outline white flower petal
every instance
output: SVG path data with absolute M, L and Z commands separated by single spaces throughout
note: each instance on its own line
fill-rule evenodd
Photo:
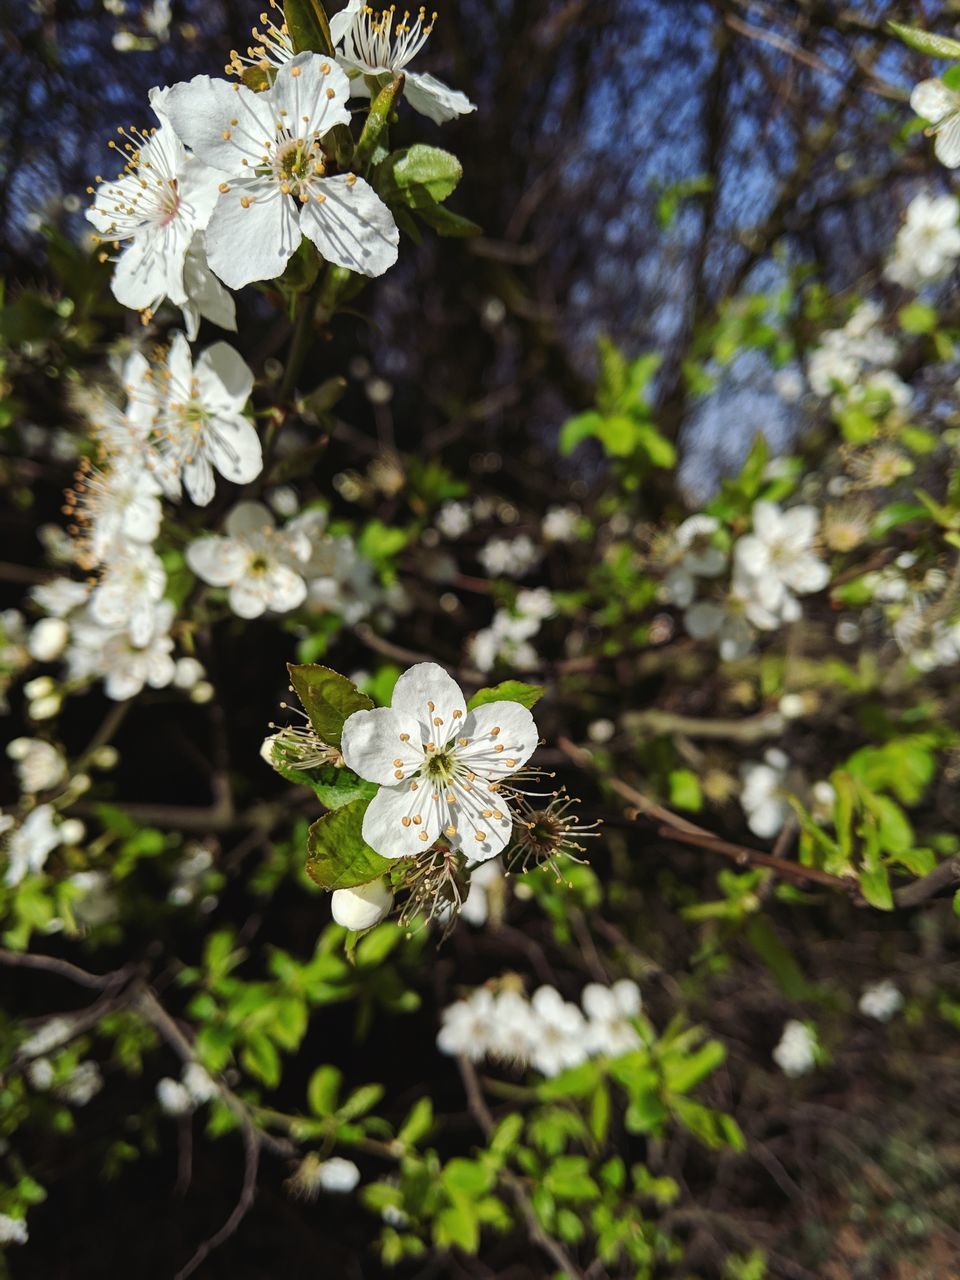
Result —
M 236 289 L 255 281 L 274 279 L 282 274 L 288 260 L 298 247 L 302 238 L 296 203 L 268 181 L 258 181 L 241 186 L 233 186 L 219 199 L 205 234 L 208 262 L 215 274 L 229 287 Z M 249 201 L 245 207 L 241 200 Z
M 476 110 L 476 105 L 462 92 L 451 88 L 428 73 L 414 73 L 406 71 L 403 94 L 413 109 L 439 124 Z
M 255 579 L 246 577 L 231 585 L 228 598 L 231 610 L 239 617 L 247 619 L 253 619 L 261 616 L 268 607 L 262 579 Z
M 322 202 L 314 198 L 301 207 L 300 227 L 327 261 L 371 277 L 379 276 L 395 263 L 398 256 L 399 232 L 390 210 L 364 180 L 350 175 L 339 175 L 315 182 L 315 193 L 325 197 Z
M 231 418 L 215 417 L 204 426 L 204 448 L 207 458 L 226 479 L 238 484 L 248 484 L 260 474 L 263 467 L 262 447 L 256 428 L 246 418 L 236 416 Z
M 342 734 L 341 749 L 346 765 L 365 780 L 394 788 L 400 780 L 395 775 L 399 771 L 405 780 L 423 764 L 420 727 L 416 717 L 404 715 L 394 708 L 377 708 L 354 712 L 345 722 Z
M 346 105 L 350 95 L 349 79 L 339 65 L 330 58 L 309 52 L 297 55 L 279 69 L 269 95 L 272 109 L 277 112 L 277 120 L 285 112 L 303 134 L 324 135 L 337 125 L 349 125 L 352 119 Z
M 237 504 L 230 512 L 225 523 L 226 532 L 231 537 L 242 541 L 246 540 L 252 535 L 271 531 L 274 527 L 274 519 L 269 507 L 259 502 L 245 501 Z
M 305 580 L 288 567 L 283 565 L 274 565 L 264 576 L 264 589 L 269 608 L 276 612 L 288 612 L 297 607 L 305 600 L 307 592 Z
M 951 113 L 957 111 L 960 102 L 955 94 L 940 80 L 931 78 L 918 83 L 911 92 L 910 103 L 911 109 L 918 115 L 930 122 L 935 124 Z
M 384 857 L 394 858 L 412 855 L 429 848 L 440 836 L 444 827 L 449 826 L 449 810 L 445 807 L 439 811 L 432 799 L 433 793 L 429 786 L 408 780 L 393 787 L 382 786 L 367 808 L 362 825 L 362 835 L 367 844 Z
M 942 164 L 951 169 L 960 167 L 960 110 L 953 117 L 945 122 L 937 132 L 934 149 L 935 154 Z
M 265 140 L 274 138 L 273 110 L 267 96 L 255 94 L 244 86 L 202 75 L 173 86 L 165 98 L 164 110 L 181 140 L 187 144 L 202 162 L 226 173 L 239 173 L 245 156 L 252 165 L 259 161 Z M 238 119 L 238 126 L 230 126 L 231 119 Z
M 539 734 L 530 710 L 516 702 L 500 701 L 483 705 L 467 713 L 460 736 L 468 739 L 468 746 L 457 746 L 457 758 L 483 777 L 497 779 L 508 776 L 524 766 L 538 746 Z
M 442 667 L 434 663 L 421 663 L 413 666 L 399 677 L 391 701 L 391 708 L 406 719 L 415 719 L 421 724 L 424 734 L 422 742 L 433 741 L 438 749 L 444 746 L 452 737 L 459 736 L 459 728 L 466 715 L 466 702 L 459 686 Z
M 192 458 L 184 464 L 182 473 L 183 483 L 193 502 L 200 506 L 207 506 L 215 494 L 215 483 L 212 467 L 204 452 L 198 449 Z
M 221 587 L 230 586 L 240 578 L 245 571 L 249 556 L 245 548 L 232 539 L 218 536 L 208 536 L 191 543 L 186 550 L 187 564 L 194 573 L 209 585 Z
M 198 386 L 200 398 L 205 408 L 214 414 L 229 417 L 234 416 L 245 407 L 253 387 L 254 375 L 239 353 L 230 344 L 221 341 L 213 344 L 203 352 L 196 362 L 194 371 Z

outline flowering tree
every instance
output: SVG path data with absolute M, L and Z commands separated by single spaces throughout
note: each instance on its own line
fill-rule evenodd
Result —
M 674 378 L 658 351 L 633 354 L 598 334 L 594 380 L 560 419 L 540 470 L 472 449 L 459 471 L 436 444 L 398 448 L 389 413 L 392 385 L 359 362 L 378 437 L 366 438 L 342 410 L 351 372 L 327 354 L 358 319 L 377 334 L 368 288 L 434 235 L 503 255 L 450 201 L 463 177 L 459 159 L 431 140 L 442 126 L 482 127 L 470 98 L 420 68 L 435 16 L 292 0 L 262 16 L 246 54 L 231 50 L 225 70 L 149 90 L 150 126 L 122 129 L 88 195 L 93 254 L 73 246 L 57 298 L 22 287 L 0 317 L 8 348 L 3 422 L 25 445 L 5 452 L 12 499 L 25 507 L 23 480 L 74 468 L 59 522 L 39 525 L 45 563 L 8 566 L 19 602 L 2 615 L 0 666 L 13 774 L 3 808 L 2 970 L 12 977 L 5 1036 L 0 1241 L 30 1249 L 62 1189 L 58 1155 L 99 1106 L 98 1163 L 111 1179 L 177 1146 L 176 1195 L 190 1192 L 195 1141 L 244 1162 L 227 1197 L 201 1198 L 187 1237 L 165 1240 L 157 1274 L 199 1275 L 279 1213 L 264 1206 L 275 1167 L 288 1193 L 332 1207 L 320 1239 L 340 1257 L 485 1274 L 506 1257 L 538 1276 L 814 1275 L 785 1261 L 776 1213 L 755 1230 L 751 1191 L 711 1209 L 729 1179 L 797 1188 L 803 1163 L 770 1132 L 830 1106 L 815 1090 L 906 1024 L 958 1020 L 948 955 L 960 883 L 953 674 L 960 659 L 960 499 L 955 454 L 956 326 L 947 289 L 960 254 L 957 196 L 932 184 L 912 190 L 878 271 L 836 290 L 797 252 L 771 253 L 775 284 L 750 279 L 692 327 Z M 696 500 L 669 406 L 688 405 L 690 429 L 722 410 L 742 444 L 740 464 Z M 909 101 L 943 166 L 960 165 L 957 68 L 915 87 Z M 946 976 L 932 996 L 914 963 L 852 949 L 836 967 L 830 948 L 896 928 L 927 940 Z M 69 425 L 30 445 L 30 397 L 45 368 L 64 380 Z M 960 59 L 960 42 L 895 24 L 890 36 L 926 57 Z M 776 402 L 787 435 L 741 429 L 745 387 L 751 404 Z M 714 179 L 661 195 L 663 219 L 711 189 Z M 754 986 L 731 1013 L 732 985 Z

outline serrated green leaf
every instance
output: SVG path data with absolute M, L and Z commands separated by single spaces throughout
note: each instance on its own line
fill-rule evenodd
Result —
M 333 890 L 365 884 L 383 875 L 390 868 L 390 860 L 383 857 L 368 846 L 362 838 L 362 820 L 370 800 L 356 800 L 318 819 L 309 829 L 307 871 L 311 879 L 323 889 Z
M 428 208 L 447 199 L 454 192 L 462 177 L 462 166 L 455 156 L 441 149 L 423 144 L 415 144 L 391 154 L 378 168 L 375 177 L 378 191 L 388 203 L 399 202 L 418 210 Z
M 468 710 L 472 710 L 480 706 L 500 701 L 516 702 L 530 710 L 543 695 L 544 689 L 540 686 L 529 685 L 515 680 L 507 680 L 495 686 L 482 688 L 471 697 L 467 704 Z
M 345 677 L 327 667 L 318 664 L 288 665 L 291 681 L 315 731 L 322 741 L 334 745 L 340 745 L 344 721 L 356 711 L 373 708 L 373 701 Z

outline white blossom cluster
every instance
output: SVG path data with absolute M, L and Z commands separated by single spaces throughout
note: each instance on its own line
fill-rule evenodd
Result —
M 719 541 L 720 522 L 706 513 L 691 516 L 678 527 L 667 555 L 670 567 L 661 588 L 665 599 L 683 609 L 684 627 L 695 640 L 715 640 L 722 660 L 742 659 L 752 648 L 755 631 L 772 632 L 802 616 L 798 597 L 822 591 L 829 581 L 829 568 L 815 551 L 819 527 L 819 512 L 807 504 L 784 510 L 771 501 L 755 502 L 752 512 L 752 531 L 735 540 L 730 557 Z M 732 571 L 720 594 L 718 581 L 732 561 Z M 709 594 L 698 598 L 705 582 L 718 584 L 708 588 Z
M 818 1062 L 819 1045 L 815 1031 L 809 1024 L 793 1019 L 785 1024 L 779 1041 L 773 1051 L 773 1057 L 776 1064 L 787 1076 L 795 1078 L 808 1073 L 814 1069 Z
M 886 277 L 907 289 L 918 290 L 929 284 L 943 280 L 951 273 L 960 257 L 960 201 L 952 194 L 931 195 L 921 191 L 912 200 L 907 209 L 904 223 L 897 234 L 893 252 L 884 269 Z
M 540 630 L 543 622 L 554 615 L 555 607 L 551 593 L 544 587 L 521 589 L 517 594 L 512 608 L 498 608 L 490 625 L 474 634 L 468 645 L 468 656 L 480 672 L 490 672 L 500 661 L 519 671 L 530 671 L 538 665 L 538 654 L 530 642 Z
M 509 985 L 497 992 L 483 986 L 444 1010 L 436 1044 L 444 1054 L 465 1056 L 474 1061 L 490 1058 L 534 1069 L 546 1076 L 554 1076 L 595 1056 L 617 1057 L 639 1046 L 641 1041 L 635 1022 L 643 1006 L 640 989 L 632 980 L 622 979 L 608 987 L 597 983 L 588 984 L 582 992 L 580 1005 L 566 1001 L 553 986 L 541 986 L 529 998 Z
M 166 1114 L 173 1116 L 186 1115 L 216 1097 L 219 1091 L 217 1086 L 203 1066 L 196 1061 L 185 1063 L 179 1080 L 169 1077 L 164 1077 L 157 1083 L 156 1094 L 159 1105 Z
M 852 406 L 861 408 L 878 418 L 891 410 L 906 410 L 912 399 L 912 390 L 891 368 L 899 353 L 897 342 L 882 327 L 883 314 L 880 305 L 870 299 L 860 304 L 842 328 L 826 331 L 821 337 L 821 345 L 812 352 L 807 361 L 807 377 L 811 388 L 817 396 L 830 397 L 833 410 L 838 413 Z

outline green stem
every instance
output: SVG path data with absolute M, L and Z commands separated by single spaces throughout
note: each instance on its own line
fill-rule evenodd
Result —
M 313 307 L 310 293 L 305 293 L 299 298 L 297 304 L 297 312 L 285 370 L 279 391 L 279 401 L 285 405 L 292 396 L 313 336 L 311 321 Z

